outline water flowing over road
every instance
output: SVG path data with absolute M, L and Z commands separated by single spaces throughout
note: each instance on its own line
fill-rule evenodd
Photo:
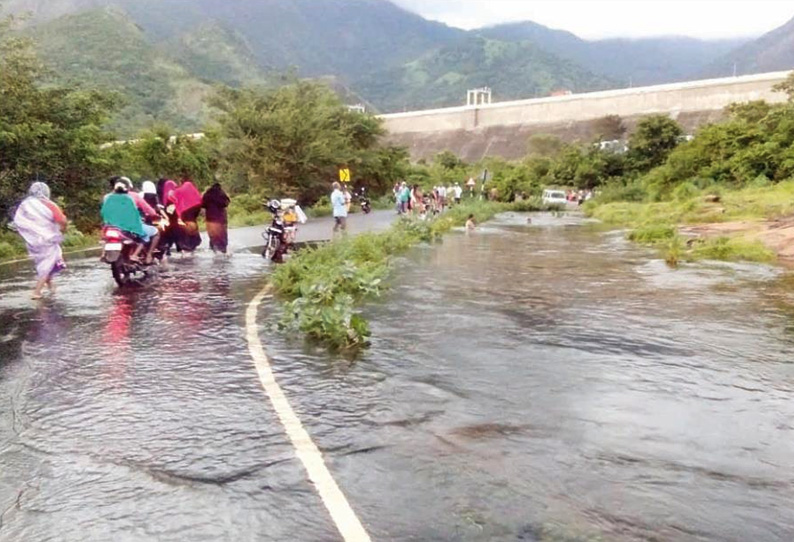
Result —
M 372 348 L 355 361 L 290 338 L 278 329 L 278 311 L 267 301 L 259 311 L 259 332 L 279 382 L 373 540 L 418 541 L 593 540 L 790 541 L 794 531 L 794 282 L 777 269 L 752 265 L 699 264 L 672 271 L 650 253 L 575 217 L 507 215 L 471 235 L 452 233 L 440 243 L 415 249 L 398 263 L 390 295 L 365 307 L 375 333 Z M 245 306 L 264 284 L 267 266 L 258 254 L 241 251 L 228 260 L 204 254 L 171 263 L 158 279 L 135 290 L 117 291 L 106 268 L 92 259 L 73 262 L 56 298 L 37 305 L 28 300 L 29 273 L 5 273 L 0 284 L 0 541 L 168 540 L 324 541 L 341 539 L 286 438 L 256 376 L 245 337 Z

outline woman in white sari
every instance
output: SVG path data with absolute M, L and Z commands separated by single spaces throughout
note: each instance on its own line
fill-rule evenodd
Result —
M 50 200 L 50 189 L 45 183 L 35 182 L 30 187 L 27 198 L 19 205 L 14 217 L 14 223 L 18 232 L 25 240 L 29 254 L 35 263 L 38 279 L 33 295 L 33 299 L 41 299 L 44 286 L 48 287 L 52 294 L 55 290 L 52 280 L 57 273 L 65 268 L 61 246 L 67 222 L 65 215 L 57 205 Z

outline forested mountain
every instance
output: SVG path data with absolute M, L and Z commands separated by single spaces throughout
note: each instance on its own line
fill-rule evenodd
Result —
M 732 73 L 735 66 L 738 75 L 794 69 L 794 18 L 785 24 L 723 57 L 709 67 L 705 72 L 709 75 L 717 75 L 723 73 Z
M 406 65 L 379 72 L 358 81 L 357 86 L 363 94 L 387 110 L 398 110 L 446 106 L 460 104 L 468 89 L 489 86 L 493 88 L 496 100 L 514 99 L 547 95 L 557 89 L 581 91 L 609 88 L 615 84 L 607 78 L 590 72 L 573 62 L 562 59 L 527 42 L 509 42 L 486 39 L 480 36 L 473 35 L 426 55 Z
M 718 40 L 708 41 L 676 36 L 638 39 L 608 39 L 592 41 L 584 40 L 567 31 L 556 30 L 531 22 L 520 22 L 489 27 L 476 31 L 482 35 L 494 39 L 509 41 L 525 41 L 561 57 L 578 63 L 592 71 L 609 77 L 622 85 L 648 85 L 697 78 L 705 68 L 717 58 L 746 43 L 748 39 Z
M 529 22 L 503 25 L 467 32 L 430 21 L 383 0 L 0 0 L 5 13 L 31 13 L 23 31 L 38 41 L 40 51 L 57 76 L 120 91 L 128 103 L 113 125 L 126 135 L 157 119 L 184 129 L 197 129 L 208 118 L 202 99 L 214 84 L 240 85 L 277 83 L 286 71 L 305 77 L 323 77 L 351 101 L 363 101 L 383 112 L 461 104 L 469 87 L 492 86 L 496 100 L 540 96 L 558 88 L 582 91 L 692 79 L 704 74 L 729 75 L 735 61 L 742 72 L 790 67 L 794 48 L 794 22 L 751 43 L 734 40 L 708 42 L 685 38 L 586 41 L 570 33 Z M 744 45 L 733 54 L 726 56 L 736 45 Z
M 384 0 L 69 0 L 12 0 L 8 7 L 17 12 L 32 11 L 35 21 L 51 19 L 65 13 L 73 13 L 101 6 L 118 6 L 125 10 L 153 41 L 162 41 L 195 29 L 201 23 L 211 21 L 224 26 L 247 40 L 260 65 L 283 69 L 295 65 L 306 76 L 334 74 L 352 78 L 392 64 L 401 64 L 463 35 L 463 31 L 424 19 Z
M 155 122 L 168 123 L 180 129 L 198 128 L 203 117 L 203 98 L 211 87 L 196 77 L 187 69 L 152 45 L 145 34 L 126 13 L 116 8 L 102 8 L 62 17 L 29 29 L 25 32 L 34 36 L 41 55 L 53 69 L 54 76 L 61 82 L 68 81 L 86 88 L 98 88 L 117 91 L 126 104 L 110 127 L 127 136 L 136 130 Z

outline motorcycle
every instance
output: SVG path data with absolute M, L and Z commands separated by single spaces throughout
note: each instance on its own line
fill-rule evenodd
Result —
M 361 209 L 364 214 L 369 214 L 371 211 L 371 203 L 370 199 L 364 194 L 363 190 L 357 197 L 360 203 Z
M 110 265 L 113 278 L 120 288 L 125 286 L 140 282 L 150 275 L 152 267 L 141 262 L 133 260 L 132 256 L 141 241 L 133 238 L 118 228 L 111 226 L 107 226 L 103 229 L 102 238 L 104 248 L 101 261 Z M 162 261 L 164 254 L 162 246 L 158 246 L 153 255 L 156 260 Z M 163 227 L 158 223 L 158 228 Z
M 297 236 L 297 222 L 305 223 L 306 218 L 294 200 L 272 200 L 266 205 L 266 209 L 271 212 L 272 218 L 271 223 L 263 233 L 265 244 L 262 254 L 264 258 L 276 263 L 283 263 L 284 257 L 293 245 Z

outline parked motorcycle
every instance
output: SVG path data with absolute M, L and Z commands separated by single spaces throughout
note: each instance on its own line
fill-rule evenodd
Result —
M 272 200 L 265 205 L 272 216 L 271 223 L 262 234 L 265 241 L 262 257 L 276 263 L 283 263 L 284 257 L 294 244 L 297 234 L 297 223 L 306 223 L 306 217 L 295 200 L 286 199 L 282 200 Z
M 371 211 L 371 203 L 370 199 L 366 196 L 364 188 L 357 196 L 359 202 L 363 213 L 368 215 Z

